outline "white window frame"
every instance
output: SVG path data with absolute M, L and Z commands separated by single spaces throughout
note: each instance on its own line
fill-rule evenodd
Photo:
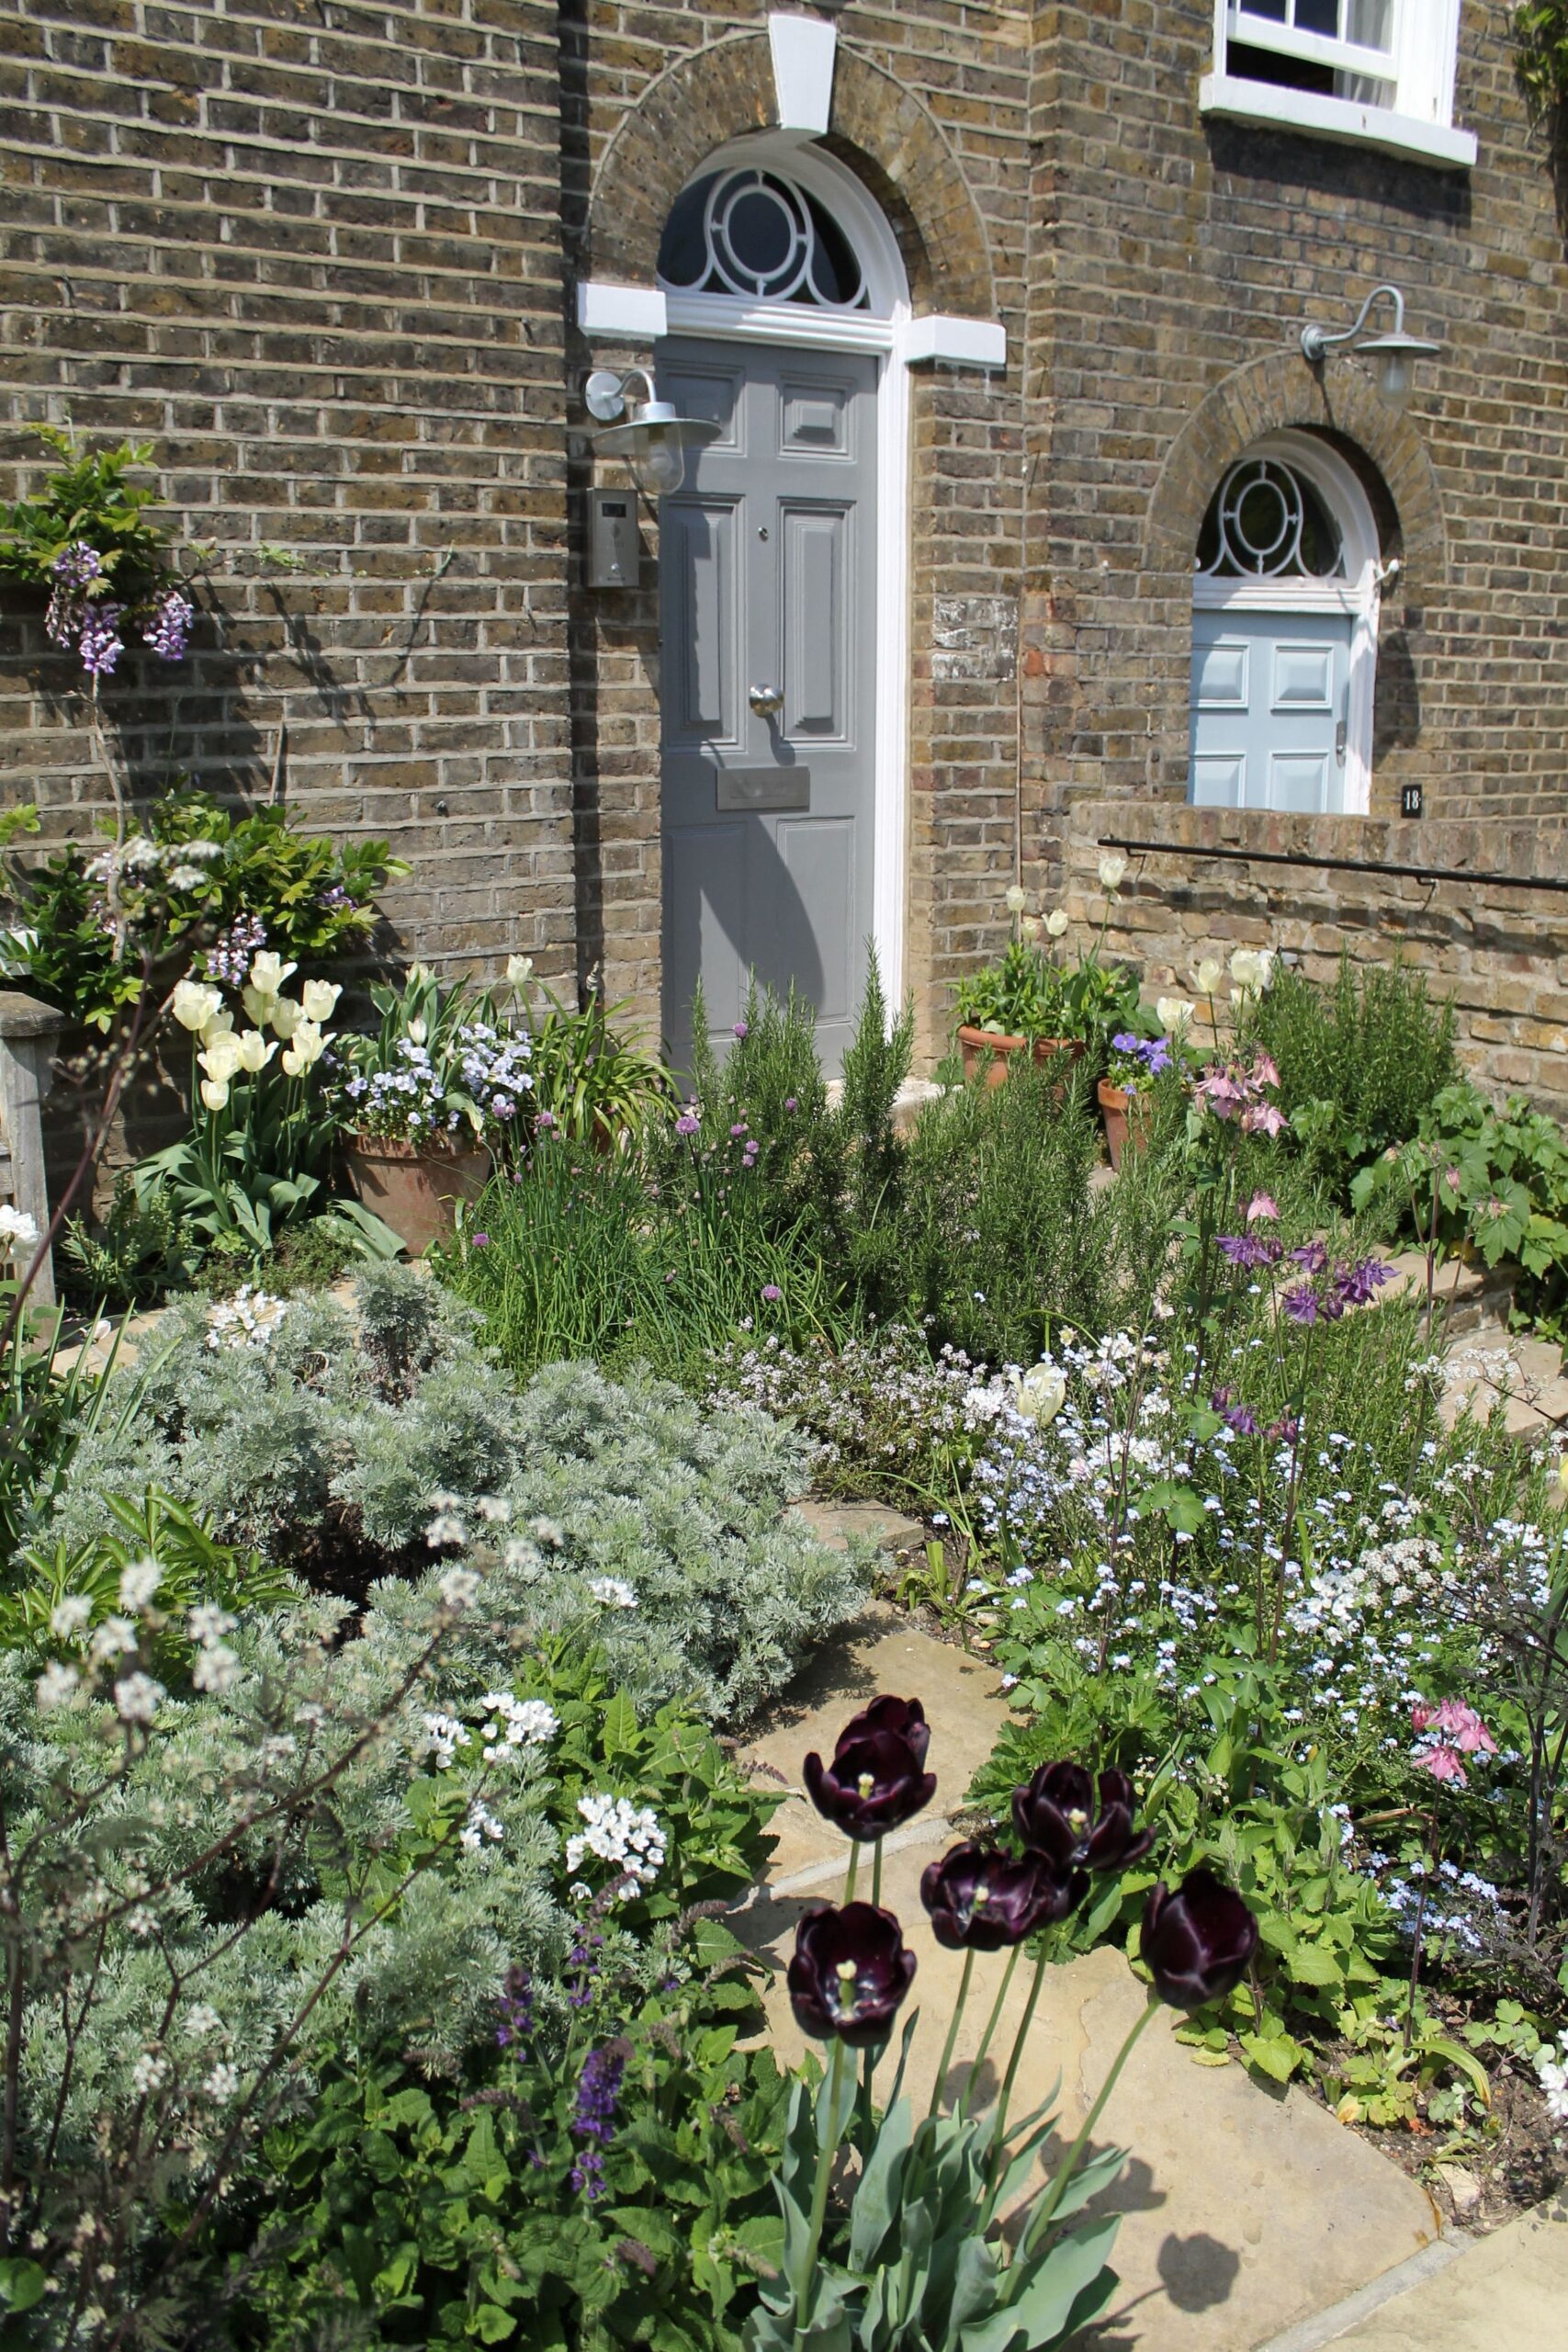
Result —
M 1380 537 L 1370 498 L 1351 466 L 1331 445 L 1310 434 L 1284 431 L 1261 437 L 1232 463 L 1269 457 L 1292 468 L 1312 484 L 1326 503 L 1342 534 L 1343 567 L 1340 577 L 1326 579 L 1194 575 L 1193 611 L 1336 615 L 1352 618 L 1346 723 L 1347 747 L 1341 815 L 1364 815 L 1370 812 L 1376 675 L 1382 571 Z
M 1456 168 L 1470 168 L 1477 159 L 1478 142 L 1473 133 L 1453 126 L 1452 115 L 1461 0 L 1395 0 L 1392 71 L 1385 53 L 1241 15 L 1235 0 L 1214 0 L 1214 68 L 1200 85 L 1200 111 L 1263 127 L 1286 128 Z M 1227 72 L 1228 42 L 1233 40 L 1355 74 L 1374 74 L 1394 83 L 1395 102 L 1387 107 L 1253 80 Z

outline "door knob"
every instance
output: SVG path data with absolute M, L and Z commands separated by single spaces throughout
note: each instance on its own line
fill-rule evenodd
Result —
M 1335 755 L 1337 763 L 1344 764 L 1346 760 L 1348 738 L 1348 725 L 1346 719 L 1341 718 L 1337 725 L 1335 739 Z
M 753 712 L 761 718 L 771 718 L 782 709 L 784 700 L 784 693 L 770 684 L 752 684 L 749 691 L 749 704 Z

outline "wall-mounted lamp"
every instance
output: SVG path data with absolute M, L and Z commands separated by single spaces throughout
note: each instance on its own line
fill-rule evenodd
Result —
M 687 449 L 707 446 L 720 437 L 721 426 L 713 421 L 682 417 L 671 403 L 659 399 L 649 372 L 637 367 L 624 371 L 594 370 L 584 387 L 584 403 L 594 419 L 612 427 L 592 436 L 595 454 L 624 458 L 639 491 L 651 498 L 674 494 L 685 481 Z M 640 379 L 646 397 L 628 401 L 626 387 L 634 378 Z
M 1314 324 L 1308 324 L 1301 332 L 1301 348 L 1309 364 L 1319 365 L 1333 346 L 1353 344 L 1361 354 L 1377 361 L 1379 388 L 1384 399 L 1400 411 L 1406 406 L 1413 391 L 1415 362 L 1420 357 L 1435 356 L 1442 345 L 1409 335 L 1404 331 L 1404 301 L 1402 292 L 1392 285 L 1380 285 L 1369 294 L 1352 327 L 1337 334 Z M 1395 306 L 1393 331 L 1359 340 L 1374 303 L 1386 296 Z

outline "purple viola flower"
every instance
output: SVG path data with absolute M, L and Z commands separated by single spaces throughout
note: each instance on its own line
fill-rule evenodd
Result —
M 603 2152 L 614 2135 L 620 2086 L 631 2044 L 623 2038 L 591 2051 L 581 2072 L 570 2132 L 581 2144 L 570 2175 L 571 2187 L 592 2203 L 604 2188 Z
M 1129 1055 L 1136 1055 L 1141 1052 L 1142 1041 L 1134 1033 L 1122 1032 L 1113 1035 L 1111 1042 L 1112 1050 Z
M 1015 1790 L 1012 1800 L 1013 1822 L 1023 1846 L 1046 1856 L 1061 1871 L 1124 1871 L 1147 1854 L 1155 1841 L 1153 1829 L 1134 1827 L 1137 1796 L 1130 1777 L 1117 1770 L 1106 1770 L 1099 1775 L 1097 1809 L 1095 1785 L 1088 1770 L 1074 1761 L 1063 1760 L 1041 1767 L 1027 1784 Z
M 900 1923 L 893 1913 L 864 1903 L 853 1902 L 840 1908 L 824 1905 L 810 1906 L 801 1917 L 785 1981 L 792 2007 L 801 2030 L 817 2039 L 836 2038 L 855 2048 L 884 2043 L 916 1973 L 916 1954 L 904 1946 Z
M 124 608 L 107 601 L 89 606 L 83 618 L 77 648 L 84 669 L 94 678 L 111 675 L 125 647 L 118 630 Z
M 994 1951 L 1020 1943 L 1039 1927 L 1064 1919 L 1087 1883 L 1079 1874 L 1064 1872 L 1043 1853 L 1031 1850 L 1020 1861 L 966 1840 L 927 1867 L 921 1878 L 920 1895 L 937 1940 L 946 1948 Z

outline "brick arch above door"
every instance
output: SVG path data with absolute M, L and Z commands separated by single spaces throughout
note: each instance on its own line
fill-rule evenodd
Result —
M 653 285 L 663 227 L 675 199 L 709 154 L 733 139 L 779 124 L 773 63 L 767 36 L 747 34 L 724 40 L 675 59 L 625 114 L 598 167 L 590 201 L 584 275 L 632 285 Z M 884 209 L 902 253 L 916 309 L 987 320 L 996 315 L 988 239 L 975 198 L 939 127 L 920 101 L 859 52 L 840 41 L 837 51 L 830 117 L 822 144 L 855 172 Z
M 1233 370 L 1206 398 L 1173 442 L 1155 488 L 1148 514 L 1148 569 L 1190 577 L 1201 526 L 1215 489 L 1229 469 L 1260 436 L 1280 430 L 1307 429 L 1331 434 L 1370 460 L 1396 514 L 1408 588 L 1429 590 L 1444 571 L 1446 540 L 1439 485 L 1434 466 L 1416 426 L 1381 396 L 1365 372 L 1349 362 L 1333 361 L 1317 372 L 1296 353 L 1284 350 Z

